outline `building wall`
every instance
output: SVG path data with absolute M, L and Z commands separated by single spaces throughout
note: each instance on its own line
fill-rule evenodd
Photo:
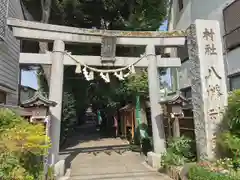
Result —
M 184 62 L 180 68 L 179 79 L 179 88 L 182 89 L 187 88 L 185 87 L 190 87 L 191 85 L 191 75 L 189 70 L 191 66 L 190 61 L 188 61 L 188 60 Z
M 220 24 L 221 31 L 221 35 L 224 36 L 225 34 L 224 24 L 223 17 L 223 9 L 230 4 L 236 0 L 183 0 L 183 9 L 179 12 L 178 0 L 173 1 L 171 16 L 172 15 L 170 22 L 173 29 L 186 29 L 197 19 L 201 19 L 218 20 Z M 226 75 L 231 75 L 235 73 L 240 73 L 240 62 L 238 57 L 240 56 L 240 48 L 237 48 L 229 52 L 226 52 L 225 55 Z M 184 61 L 180 70 L 179 85 L 181 89 L 185 88 L 191 85 L 190 82 L 189 69 L 190 65 L 188 61 Z M 180 52 L 178 54 L 181 59 L 185 59 L 185 55 Z M 222 51 L 225 52 L 225 49 Z M 181 51 L 183 50 L 178 50 Z
M 173 28 L 178 30 L 185 29 L 190 25 L 192 20 L 191 17 L 191 0 L 183 0 L 183 6 L 184 6 L 182 10 L 180 12 L 179 9 L 178 0 L 174 0 L 173 5 L 173 12 L 175 12 L 171 15 L 173 15 L 172 21 L 173 19 Z
M 7 94 L 6 100 L 6 104 L 12 105 L 16 105 L 18 101 L 18 85 L 19 77 L 18 79 L 19 71 L 19 61 L 20 45 L 20 41 L 13 37 L 12 30 L 11 32 L 10 28 L 6 27 L 6 31 L 4 39 L 0 44 L 0 90 L 5 91 Z M 20 3 L 20 0 L 9 0 L 8 11 L 8 17 L 23 19 L 23 16 Z

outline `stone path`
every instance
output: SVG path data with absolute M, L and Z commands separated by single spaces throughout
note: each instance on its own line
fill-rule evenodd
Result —
M 66 142 L 65 149 L 61 151 L 61 157 L 66 159 L 67 165 L 71 170 L 70 180 L 169 180 L 171 179 L 155 171 L 148 167 L 141 156 L 137 153 L 122 150 L 116 151 L 112 149 L 125 149 L 126 146 L 128 146 L 127 142 L 120 139 L 110 138 L 99 138 L 99 135 L 95 132 L 94 128 L 89 127 L 87 128 L 79 128 L 78 133 L 73 134 L 73 136 Z M 87 136 L 90 132 L 92 136 Z M 119 155 L 119 151 L 121 152 Z

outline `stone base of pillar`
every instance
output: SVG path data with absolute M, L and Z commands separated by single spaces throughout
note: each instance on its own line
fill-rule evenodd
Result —
M 57 162 L 54 166 L 54 171 L 55 175 L 57 178 L 58 179 L 64 176 L 65 174 L 65 160 L 61 160 Z
M 148 165 L 155 169 L 157 169 L 157 170 L 161 168 L 161 155 L 159 154 L 157 154 L 153 152 L 148 152 L 147 155 L 147 161 Z

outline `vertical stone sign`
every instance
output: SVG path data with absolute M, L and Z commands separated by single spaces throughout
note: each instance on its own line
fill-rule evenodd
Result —
M 188 49 L 191 66 L 190 70 L 191 74 L 191 79 L 192 99 L 194 119 L 196 140 L 198 156 L 199 159 L 214 159 L 216 155 L 216 145 L 215 138 L 218 131 L 219 125 L 222 119 L 222 115 L 225 108 L 227 104 L 227 92 L 224 65 L 222 46 L 222 40 L 220 32 L 220 27 L 218 21 L 208 20 L 196 20 L 195 24 L 191 25 L 188 31 Z

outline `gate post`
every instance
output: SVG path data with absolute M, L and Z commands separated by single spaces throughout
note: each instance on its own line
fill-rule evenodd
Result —
M 223 49 L 219 22 L 212 20 L 196 20 L 194 25 L 193 23 L 188 30 L 188 51 L 191 64 L 190 72 L 192 80 L 191 78 L 192 101 L 194 118 L 196 141 L 197 151 L 199 160 L 204 159 L 214 159 L 217 155 L 215 139 L 220 127 L 219 126 L 222 119 L 222 115 L 227 104 L 227 93 L 223 53 L 222 49 Z
M 160 82 L 158 77 L 157 60 L 156 56 L 155 55 L 155 46 L 151 44 L 148 44 L 146 48 L 146 54 L 149 62 L 148 69 L 148 81 L 149 91 L 150 103 L 151 111 L 152 131 L 153 137 L 154 153 L 158 154 L 162 154 L 165 150 L 165 136 L 163 122 L 163 111 L 162 107 L 159 103 L 160 97 Z
M 64 59 L 64 55 L 63 53 L 65 49 L 65 45 L 63 41 L 59 40 L 55 40 L 53 46 L 52 60 L 51 73 L 50 81 L 49 100 L 54 101 L 58 104 L 54 107 L 50 107 L 51 119 L 51 124 L 50 131 L 51 143 L 52 145 L 50 151 L 50 164 L 53 165 L 57 163 L 59 159 L 58 160 L 59 152 L 60 132 L 61 125 L 62 105 L 63 85 L 64 65 L 63 63 Z

